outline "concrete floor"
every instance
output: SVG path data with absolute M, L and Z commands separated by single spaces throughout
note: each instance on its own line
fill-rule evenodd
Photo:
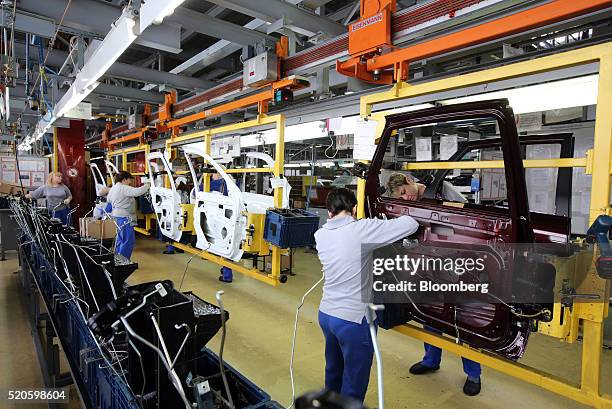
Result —
M 292 397 L 288 371 L 295 309 L 301 296 L 320 276 L 320 265 L 315 255 L 300 251 L 295 259 L 294 272 L 298 273 L 278 289 L 236 273 L 233 284 L 224 284 L 217 280 L 219 267 L 194 257 L 189 264 L 181 290 L 192 290 L 205 300 L 214 301 L 215 292 L 222 288 L 225 292 L 224 302 L 230 314 L 225 356 L 230 364 L 284 405 L 288 405 Z M 484 367 L 482 394 L 472 398 L 464 396 L 461 390 L 464 380 L 460 358 L 448 353 L 441 369 L 437 374 L 420 377 L 410 375 L 407 368 L 422 357 L 422 344 L 396 332 L 380 330 L 379 337 L 384 363 L 386 402 L 387 408 L 440 408 L 457 409 L 477 407 L 481 409 L 506 408 L 583 408 L 572 401 Z M 10 253 L 9 260 L 0 263 L 0 391 L 9 387 L 36 387 L 42 384 L 39 367 L 29 333 L 29 328 L 19 302 L 19 283 L 17 275 L 11 273 L 17 269 L 16 256 Z M 296 352 L 295 373 L 298 393 L 323 387 L 324 374 L 323 338 L 316 319 L 317 307 L 322 293 L 319 287 L 311 295 L 301 312 Z M 543 370 L 577 383 L 579 379 L 579 361 L 581 344 L 567 345 L 550 338 L 536 334 L 531 337 L 526 354 L 521 363 Z M 162 255 L 163 245 L 156 240 L 139 238 L 133 258 L 141 267 L 128 281 L 135 283 L 170 278 L 178 287 L 191 254 Z M 612 393 L 612 351 L 606 349 L 603 353 L 602 385 L 604 393 Z M 373 375 L 365 403 L 373 409 L 377 404 L 375 379 Z M 220 337 L 216 336 L 207 346 L 218 352 Z M 0 408 L 11 407 L 0 401 Z M 26 405 L 14 406 L 24 409 Z

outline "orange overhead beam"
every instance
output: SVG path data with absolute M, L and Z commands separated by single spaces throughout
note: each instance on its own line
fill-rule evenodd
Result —
M 216 116 L 260 103 L 265 101 L 270 100 L 274 97 L 274 91 L 271 89 L 266 91 L 242 98 L 238 100 L 223 104 L 209 109 L 167 122 L 166 125 L 169 128 L 179 127 L 196 121 Z
M 408 64 L 412 61 L 418 60 L 445 53 L 532 29 L 568 19 L 600 9 L 612 6 L 612 0 L 554 0 L 548 3 L 523 11 L 428 41 L 379 55 L 374 55 L 364 63 L 357 58 L 353 58 L 337 64 L 339 71 L 346 75 L 357 77 L 366 81 L 390 83 L 394 80 L 406 80 L 408 75 Z M 393 76 L 388 72 L 382 72 L 393 67 Z
M 258 105 L 258 111 L 261 115 L 267 113 L 267 103 L 274 98 L 275 91 L 278 89 L 287 88 L 297 89 L 305 86 L 300 79 L 293 78 L 288 78 L 277 81 L 271 84 L 267 90 L 207 109 L 201 112 L 195 113 L 181 118 L 168 121 L 163 124 L 169 128 L 173 128 L 183 126 L 190 123 L 234 111 L 251 106 Z
M 144 132 L 146 128 L 141 129 L 141 130 L 131 134 L 118 138 L 113 139 L 108 141 L 107 144 L 110 147 L 129 141 L 136 140 L 141 140 L 144 135 Z

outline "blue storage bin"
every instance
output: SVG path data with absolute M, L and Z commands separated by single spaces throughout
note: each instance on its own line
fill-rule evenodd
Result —
M 105 365 L 101 358 L 96 342 L 75 302 L 56 303 L 53 313 L 57 327 L 58 335 L 64 341 L 62 345 L 72 371 L 82 383 L 87 400 L 97 409 L 141 409 L 131 390 L 119 375 Z M 233 398 L 241 403 L 241 409 L 283 409 L 281 405 L 271 399 L 267 393 L 229 365 L 225 363 L 226 375 L 230 382 Z M 35 243 L 23 245 L 31 248 L 31 258 L 32 272 L 39 282 L 46 304 L 57 295 L 61 299 L 69 298 L 67 290 L 55 274 L 53 267 Z M 199 355 L 196 364 L 200 376 L 209 377 L 212 386 L 224 393 L 217 355 L 205 347 Z
M 314 234 L 318 228 L 319 224 L 319 217 L 312 213 L 299 209 L 271 209 L 266 212 L 266 216 L 264 232 L 264 239 L 268 242 L 276 246 L 283 248 L 292 248 L 309 246 L 314 244 Z

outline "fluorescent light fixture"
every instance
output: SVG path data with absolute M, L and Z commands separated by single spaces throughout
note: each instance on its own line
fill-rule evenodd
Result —
M 469 96 L 440 101 L 443 104 L 453 104 L 476 101 L 504 98 L 508 99 L 514 113 L 518 114 L 584 106 L 595 105 L 597 101 L 599 75 L 590 75 L 577 78 L 563 80 L 517 88 Z
M 133 10 L 126 8 L 121 15 L 114 23 L 102 42 L 98 45 L 77 75 L 73 83 L 68 91 L 55 106 L 54 115 L 43 132 L 47 131 L 54 121 L 62 117 L 81 102 L 99 85 L 98 81 L 147 27 L 151 25 L 154 20 L 165 17 L 173 13 L 176 8 L 185 0 L 147 0 L 141 8 L 138 16 L 134 16 Z M 41 130 L 43 121 L 39 120 L 36 130 Z
M 385 113 L 390 115 L 393 114 L 416 111 L 429 108 L 433 108 L 435 105 L 431 103 L 422 103 L 424 104 L 419 104 L 415 105 L 400 107 L 384 111 Z
M 185 0 L 147 0 L 147 2 L 142 5 L 140 11 L 140 33 L 141 33 L 152 24 L 161 24 L 164 18 L 173 14 L 176 8 L 182 4 Z

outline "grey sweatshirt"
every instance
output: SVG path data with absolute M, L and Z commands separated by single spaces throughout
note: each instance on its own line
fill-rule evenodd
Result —
M 363 302 L 362 291 L 366 294 L 371 294 L 373 279 L 372 275 L 373 251 L 386 245 L 408 236 L 417 231 L 419 225 L 411 216 L 403 216 L 390 220 L 368 219 L 355 220 L 353 217 L 347 216 L 329 220 L 314 234 L 319 258 L 323 266 L 325 278 L 323 289 L 323 294 L 319 310 L 325 314 L 351 322 L 361 323 L 366 314 L 367 304 Z M 367 279 L 362 281 L 362 272 Z
M 46 184 L 39 187 L 30 194 L 33 199 L 37 199 L 46 198 L 47 203 L 46 206 L 50 213 L 54 211 L 60 211 L 66 209 L 68 206 L 62 202 L 67 198 L 71 197 L 71 193 L 67 186 L 63 184 L 61 184 L 55 187 Z
M 112 211 L 111 215 L 115 217 L 129 217 L 134 224 L 137 220 L 136 209 L 136 203 L 135 198 L 144 194 L 149 190 L 151 184 L 147 183 L 142 186 L 137 188 L 117 182 L 109 191 L 107 197 L 107 202 L 112 205 Z

